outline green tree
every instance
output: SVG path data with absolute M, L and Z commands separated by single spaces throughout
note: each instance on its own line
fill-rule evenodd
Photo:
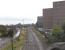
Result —
M 65 34 L 65 23 L 64 25 L 63 23 L 62 28 L 64 31 Z
M 58 42 L 63 41 L 62 37 L 63 33 L 63 31 L 61 27 L 57 25 L 56 24 L 53 28 L 52 33 L 50 37 L 50 41 L 53 42 Z
M 13 29 L 11 29 L 8 31 L 8 35 L 9 37 L 13 37 L 14 32 Z
M 5 36 L 7 34 L 7 30 L 6 26 L 2 25 L 0 25 L 0 37 Z
M 63 32 L 64 30 L 62 37 L 62 38 L 65 43 L 65 24 L 63 24 L 62 26 Z
M 54 36 L 55 33 L 55 35 L 63 32 L 62 28 L 60 26 L 56 25 L 54 26 L 52 32 Z

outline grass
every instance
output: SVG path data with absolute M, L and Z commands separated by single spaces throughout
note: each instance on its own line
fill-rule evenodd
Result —
M 44 34 L 43 34 L 37 30 L 35 30 L 37 29 L 33 27 L 33 31 L 35 32 L 43 46 L 45 44 L 47 47 L 49 45 L 47 40 L 44 36 Z
M 26 33 L 26 28 L 24 29 L 22 29 L 21 33 L 19 38 L 13 42 L 13 46 L 14 50 L 21 50 L 23 47 L 25 41 Z M 7 44 L 7 46 L 0 50 L 12 50 L 11 43 L 11 42 Z

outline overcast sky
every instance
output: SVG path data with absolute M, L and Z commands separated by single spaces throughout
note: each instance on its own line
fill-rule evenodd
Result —
M 41 16 L 42 14 L 42 9 L 45 8 L 51 8 L 52 6 L 52 2 L 55 1 L 63 1 L 61 0 L 0 0 L 0 24 L 15 24 L 20 22 L 23 23 L 23 19 L 24 19 L 24 23 L 36 23 L 37 16 Z

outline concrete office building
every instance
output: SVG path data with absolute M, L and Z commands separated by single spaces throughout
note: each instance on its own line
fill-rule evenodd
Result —
M 61 25 L 65 23 L 65 1 L 60 1 L 58 2 L 54 2 L 53 4 L 53 8 L 43 9 L 43 25 L 44 29 L 52 29 L 54 25 L 56 25 L 63 26 Z
M 52 19 L 53 21 L 53 19 L 52 15 L 53 16 L 52 10 L 53 12 L 53 9 L 51 8 L 48 9 L 43 9 L 43 27 L 46 29 L 50 29 L 52 27 L 53 23 Z

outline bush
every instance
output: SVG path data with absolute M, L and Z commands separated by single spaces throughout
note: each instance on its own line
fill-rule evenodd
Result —
M 61 27 L 56 25 L 56 26 L 53 27 L 52 33 L 49 37 L 49 41 L 52 42 L 60 42 L 64 40 L 65 40 L 65 38 L 62 37 L 65 37 L 65 36 Z
M 0 25 L 0 37 L 5 36 L 7 33 L 7 29 L 4 25 Z

